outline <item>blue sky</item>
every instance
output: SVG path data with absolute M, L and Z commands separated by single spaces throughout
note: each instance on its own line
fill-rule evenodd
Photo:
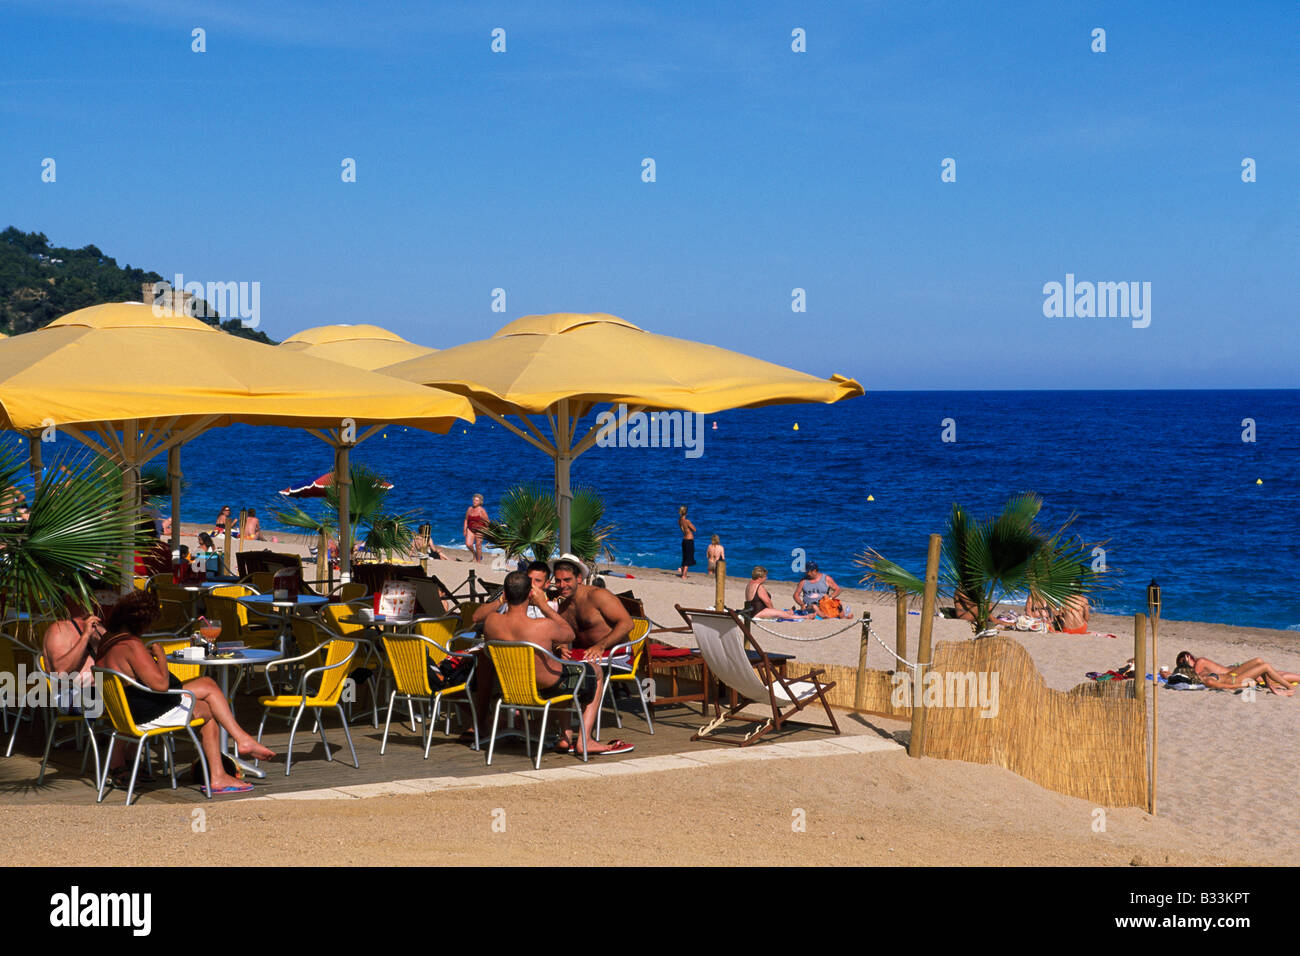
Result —
M 1296 42 L 1300 5 L 1277 3 L 756 3 L 468 3 L 378 7 L 330 2 L 14 2 L 0 5 L 6 54 L 0 76 L 0 223 L 45 232 L 58 245 L 96 244 L 122 262 L 203 281 L 260 281 L 263 329 L 277 339 L 314 324 L 370 321 L 439 348 L 482 337 L 523 313 L 607 310 L 652 330 L 733 347 L 816 374 L 849 373 L 871 388 L 1082 387 L 1295 387 L 1300 356 L 1295 320 L 1300 288 L 1300 69 Z M 1043 283 L 1082 280 L 1151 282 L 1151 326 L 1135 330 L 1125 318 L 1045 318 Z M 791 289 L 806 289 L 807 313 L 791 313 Z M 1242 158 L 1256 159 L 1258 182 L 1241 182 Z M 957 160 L 957 182 L 939 181 L 944 157 Z M 57 182 L 41 182 L 42 158 L 57 160 Z M 343 158 L 357 160 L 357 182 L 340 181 Z M 641 182 L 642 158 L 655 158 L 657 182 Z M 506 53 L 489 50 L 494 27 L 506 29 Z M 807 53 L 791 52 L 793 28 L 807 31 Z M 192 28 L 205 29 L 207 52 L 191 52 Z M 1091 52 L 1093 28 L 1106 29 L 1106 53 Z M 507 292 L 506 314 L 490 311 L 496 287 Z

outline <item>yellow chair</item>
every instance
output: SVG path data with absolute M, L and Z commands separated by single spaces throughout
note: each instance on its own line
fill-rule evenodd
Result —
M 335 586 L 328 594 L 331 600 L 343 603 L 350 603 L 366 597 L 367 591 L 366 586 L 360 582 L 347 582 Z
M 150 586 L 158 598 L 160 614 L 151 626 L 152 632 L 165 632 L 178 635 L 191 632 L 195 625 L 195 611 L 196 595 L 186 591 L 182 586 L 173 584 L 169 578 L 163 582 L 151 582 Z
M 242 641 L 247 647 L 259 649 L 275 649 L 278 627 L 251 620 L 248 606 L 240 603 L 237 598 L 259 594 L 256 589 L 243 585 L 226 585 L 211 589 L 204 598 L 208 618 L 220 621 L 222 628 L 220 641 Z
M 427 760 L 431 748 L 433 728 L 437 721 L 443 698 L 460 694 L 469 706 L 475 741 L 474 750 L 480 749 L 476 715 L 470 685 L 472 681 L 474 658 L 470 656 L 471 668 L 465 679 L 453 685 L 435 688 L 431 685 L 429 667 L 436 667 L 450 654 L 444 643 L 440 643 L 428 634 L 436 634 L 445 638 L 452 630 L 456 617 L 418 622 L 416 626 L 417 633 L 406 635 L 384 635 L 383 642 L 395 684 L 390 696 L 380 754 L 385 754 L 394 705 L 398 699 L 406 701 L 408 706 L 417 701 L 423 705 L 424 729 L 424 755 Z
M 175 676 L 182 683 L 196 678 L 201 675 L 202 667 L 197 664 L 183 663 L 167 660 L 167 666 L 169 673 Z M 150 648 L 156 644 L 161 644 L 165 654 L 170 654 L 190 646 L 190 638 L 176 638 L 164 636 L 145 641 L 146 649 Z
M 491 766 L 502 705 L 524 711 L 541 711 L 542 719 L 539 731 L 535 769 L 539 769 L 545 738 L 546 724 L 552 705 L 570 701 L 581 727 L 581 705 L 574 694 L 560 694 L 546 698 L 540 695 L 536 681 L 535 655 L 551 660 L 568 669 L 586 670 L 590 665 L 581 661 L 562 660 L 538 645 L 525 642 L 501 641 L 488 641 L 486 646 L 494 666 L 501 692 L 496 704 L 487 757 L 487 765 Z M 524 733 L 527 755 L 532 756 L 530 735 L 525 721 Z M 579 733 L 582 749 L 582 760 L 587 760 L 585 735 Z
M 150 578 L 143 576 L 135 576 L 133 581 L 135 590 L 140 591 L 146 590 L 150 584 Z
M 613 706 L 617 727 L 622 727 L 617 698 L 613 690 L 615 682 L 630 683 L 637 690 L 650 735 L 655 733 L 645 688 L 637 677 L 646 646 L 646 640 L 650 627 L 648 619 L 634 616 L 632 629 L 627 640 L 610 648 L 601 662 L 604 672 L 604 683 L 601 706 L 597 713 L 594 738 L 599 741 L 604 707 L 608 701 Z
M 254 572 L 249 575 L 249 582 L 256 591 L 263 594 L 270 593 L 274 590 L 274 572 L 266 571 L 264 572 Z
M 204 719 L 195 717 L 180 725 L 145 728 L 139 727 L 133 718 L 125 691 L 126 686 L 152 692 L 148 688 L 128 676 L 110 668 L 94 667 L 93 672 L 103 676 L 104 708 L 110 719 L 113 729 L 99 782 L 97 803 L 104 800 L 114 746 L 118 739 L 137 741 L 131 776 L 126 795 L 126 805 L 130 806 L 140 761 L 146 742 L 155 738 L 162 738 L 173 790 L 177 788 L 176 771 L 172 736 L 183 730 L 188 734 L 198 752 L 202 767 L 204 780 L 210 780 L 206 757 L 193 728 L 204 725 Z M 172 689 L 161 693 L 176 695 L 179 704 L 189 698 L 188 708 L 191 714 L 196 700 L 192 692 L 181 689 Z M 209 786 L 204 788 L 206 796 L 211 799 L 213 789 Z
M 304 712 L 309 708 L 316 712 L 316 721 L 328 761 L 334 760 L 325 735 L 321 711 L 330 708 L 338 711 L 352 755 L 354 767 L 360 768 L 346 719 L 341 704 L 341 699 L 349 672 L 347 665 L 357 652 L 358 642 L 335 636 L 326 643 L 296 657 L 271 662 L 267 665 L 268 675 L 272 669 L 310 659 L 323 652 L 325 664 L 307 669 L 297 681 L 297 694 L 280 694 L 258 698 L 265 709 L 257 737 L 260 742 L 266 721 L 274 710 L 294 710 L 286 756 L 286 777 L 291 771 L 293 741 L 299 722 Z M 310 679 L 319 673 L 321 681 L 314 692 L 308 686 Z
M 83 709 L 77 708 L 77 712 L 72 712 L 81 702 L 69 698 L 77 693 L 70 687 L 70 678 L 64 676 L 56 679 L 49 674 L 44 656 L 40 655 L 37 660 L 38 674 L 45 683 L 49 695 L 50 719 L 43 757 L 37 781 L 38 786 L 42 786 L 57 727 L 75 724 L 75 739 L 80 745 L 80 737 L 83 730 L 89 735 L 90 749 L 83 748 L 81 771 L 84 775 L 87 756 L 93 752 L 95 763 L 95 782 L 99 784 L 101 767 L 94 726 L 96 718 L 91 716 Z
M 485 602 L 462 602 L 459 606 L 457 610 L 459 617 L 458 631 L 471 630 L 474 626 L 473 618 L 475 613 Z

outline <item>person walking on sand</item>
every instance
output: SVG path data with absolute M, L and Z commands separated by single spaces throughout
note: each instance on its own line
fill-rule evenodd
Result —
M 711 541 L 706 551 L 706 557 L 708 564 L 708 570 L 709 574 L 713 574 L 716 568 L 717 562 L 721 560 L 725 562 L 725 548 L 721 545 L 719 535 L 713 534 L 711 537 Z
M 482 494 L 475 494 L 472 499 L 472 505 L 466 510 L 463 526 L 463 533 L 466 546 L 476 563 L 481 563 L 483 559 L 483 532 L 487 527 L 490 521 L 489 516 L 483 505 L 484 500 Z
M 688 569 L 695 564 L 694 539 L 696 528 L 687 517 L 687 506 L 683 505 L 679 507 L 679 525 L 682 535 L 682 562 L 679 570 L 680 576 L 683 580 L 687 579 Z

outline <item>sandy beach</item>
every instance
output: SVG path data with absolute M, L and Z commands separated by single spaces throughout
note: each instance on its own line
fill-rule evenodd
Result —
M 1000 768 L 951 761 L 913 760 L 900 753 L 801 760 L 799 768 L 729 767 L 655 776 L 649 789 L 636 778 L 553 784 L 545 790 L 510 795 L 526 823 L 507 840 L 483 827 L 483 838 L 471 838 L 455 862 L 524 862 L 552 837 L 530 821 L 551 820 L 547 809 L 588 804 L 625 807 L 644 839 L 644 862 L 778 862 L 783 839 L 788 839 L 791 794 L 816 807 L 824 826 L 796 836 L 818 841 L 831 863 L 1136 864 L 1291 863 L 1283 836 L 1300 822 L 1289 763 L 1300 728 L 1300 700 L 1204 691 L 1160 695 L 1159 800 L 1157 819 L 1137 809 L 1109 809 L 1107 833 L 1093 833 L 1087 802 L 1053 793 Z M 449 819 L 464 820 L 471 835 L 502 795 L 480 792 L 372 799 L 362 808 L 317 804 L 306 814 L 267 804 L 222 810 L 222 820 L 246 840 L 273 833 L 289 847 L 293 834 L 307 835 L 346 818 L 375 837 L 340 844 L 328 854 L 332 863 L 376 862 L 383 846 L 404 862 L 434 862 L 400 834 L 426 820 L 432 799 Z M 1067 690 L 1084 681 L 1084 673 L 1116 667 L 1133 655 L 1132 618 L 1093 616 L 1094 635 L 1017 635 L 1052 688 Z M 1160 631 L 1160 662 L 1170 664 L 1183 648 L 1227 664 L 1259 655 L 1281 669 L 1300 670 L 1300 649 L 1291 633 L 1164 619 Z M 713 602 L 714 582 L 701 572 L 683 581 L 671 572 L 614 565 L 608 568 L 634 577 L 607 579 L 613 591 L 634 590 L 654 622 L 672 627 L 680 623 L 673 605 L 703 607 Z M 759 631 L 765 649 L 795 654 L 802 661 L 856 666 L 860 629 L 842 621 L 768 625 L 789 639 Z M 894 648 L 893 600 L 847 587 L 843 597 L 855 614 L 870 608 L 879 641 Z M 464 553 L 447 552 L 458 560 L 430 562 L 430 570 L 455 588 L 472 566 Z M 935 620 L 934 641 L 971 639 L 971 628 L 964 621 Z M 742 605 L 747 576 L 727 578 L 727 604 Z M 891 668 L 890 652 L 874 641 L 867 656 L 870 668 Z M 788 604 L 793 582 L 769 581 L 777 605 Z M 281 536 L 276 550 L 308 551 L 304 539 Z M 905 724 L 872 718 L 873 723 L 906 740 Z M 488 560 L 476 570 L 492 582 L 503 577 Z M 142 808 L 128 824 L 144 828 L 153 808 Z M 920 615 L 909 615 L 910 647 L 915 647 Z M 721 829 L 735 834 L 722 845 L 716 845 Z M 581 827 L 561 822 L 578 840 Z M 661 797 L 671 787 L 671 812 Z

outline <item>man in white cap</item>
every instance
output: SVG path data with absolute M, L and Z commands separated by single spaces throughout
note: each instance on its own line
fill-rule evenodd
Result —
M 559 613 L 569 623 L 576 635 L 573 650 L 573 657 L 595 662 L 600 660 L 610 648 L 627 640 L 633 625 L 632 618 L 619 600 L 609 590 L 581 583 L 588 574 L 588 567 L 573 554 L 564 554 L 551 564 L 552 575 L 560 595 Z

